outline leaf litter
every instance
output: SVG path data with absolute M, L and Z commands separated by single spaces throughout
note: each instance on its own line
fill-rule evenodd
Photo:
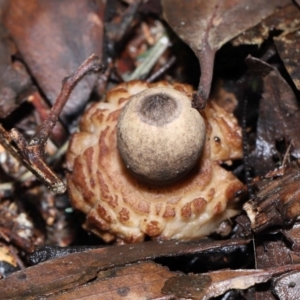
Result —
M 215 1 L 190 1 L 189 5 L 182 1 L 109 1 L 84 1 L 79 4 L 47 4 L 40 0 L 31 0 L 24 3 L 13 1 L 0 1 L 1 11 L 1 69 L 9 70 L 5 77 L 2 71 L 0 108 L 1 128 L 0 171 L 0 212 L 5 222 L 0 222 L 1 264 L 7 270 L 24 269 L 6 277 L 9 273 L 1 272 L 4 297 L 28 298 L 41 297 L 64 299 L 75 299 L 78 295 L 92 299 L 96 295 L 118 299 L 149 296 L 155 299 L 185 298 L 209 299 L 226 293 L 239 300 L 242 296 L 259 299 L 299 299 L 299 243 L 298 239 L 299 193 L 298 181 L 299 137 L 299 78 L 297 45 L 299 33 L 299 7 L 292 1 Z M 194 96 L 194 106 L 201 111 L 209 97 L 211 88 L 217 94 L 218 79 L 223 81 L 220 103 L 227 103 L 239 120 L 246 119 L 245 136 L 251 153 L 244 153 L 254 178 L 251 184 L 254 194 L 244 198 L 244 209 L 237 218 L 223 225 L 223 236 L 215 234 L 206 240 L 183 245 L 175 241 L 165 242 L 147 242 L 127 246 L 107 245 L 99 250 L 92 247 L 104 246 L 100 239 L 83 231 L 77 221 L 83 217 L 71 208 L 67 195 L 54 196 L 31 176 L 27 176 L 23 164 L 32 171 L 30 159 L 42 160 L 46 169 L 64 183 L 63 160 L 60 155 L 49 165 L 50 158 L 69 138 L 69 132 L 76 130 L 77 118 L 87 102 L 97 100 L 107 88 L 120 83 L 131 73 L 136 78 L 146 76 L 172 81 L 188 78 L 187 83 L 196 84 L 198 79 L 193 53 L 178 39 L 177 35 L 191 47 L 200 64 L 201 73 L 197 92 Z M 27 142 L 49 121 L 45 114 L 58 96 L 63 78 L 71 75 L 92 52 L 98 54 L 108 68 L 100 77 L 94 74 L 84 78 L 72 94 L 62 114 L 56 112 L 55 121 L 60 117 L 60 129 L 47 140 L 54 125 L 52 121 L 48 134 L 41 139 L 44 148 L 34 157 L 29 153 Z M 160 47 L 155 22 L 159 22 L 169 41 L 168 47 Z M 226 167 L 243 180 L 244 163 L 240 161 Z M 216 56 L 232 57 L 230 69 L 213 64 Z M 138 55 L 149 55 L 145 70 L 136 68 Z M 44 261 L 48 258 L 53 259 L 30 267 L 27 260 L 27 253 Z M 77 246 L 75 253 L 62 249 L 63 254 L 52 246 Z M 120 33 L 103 38 L 103 27 Z M 169 32 L 159 12 L 160 3 L 166 21 L 175 33 Z M 239 251 L 243 259 L 232 264 L 235 251 Z M 246 96 L 247 100 L 246 117 L 240 113 Z M 245 62 L 234 58 L 235 51 L 240 51 Z M 11 158 L 6 148 L 15 154 L 22 164 Z M 33 250 L 50 243 L 48 250 Z M 128 265 L 141 260 L 156 261 Z M 46 271 L 52 279 L 48 281 L 43 275 Z M 114 51 L 104 48 L 112 44 Z M 234 102 L 227 97 L 237 97 Z M 145 245 L 152 245 L 146 252 Z M 254 243 L 249 245 L 249 236 Z

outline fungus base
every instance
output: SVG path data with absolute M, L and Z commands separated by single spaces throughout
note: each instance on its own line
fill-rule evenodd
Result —
M 191 97 L 192 90 L 189 85 L 176 84 L 172 86 L 165 82 L 150 84 L 137 81 L 122 84 L 108 92 L 105 102 L 94 103 L 85 113 L 80 123 L 80 132 L 73 135 L 67 155 L 67 165 L 69 172 L 67 176 L 69 193 L 73 206 L 86 214 L 85 228 L 92 231 L 108 242 L 116 239 L 121 242 L 131 243 L 141 241 L 147 236 L 159 239 L 191 240 L 206 236 L 215 230 L 220 222 L 233 216 L 238 212 L 235 208 L 238 194 L 243 188 L 243 184 L 231 173 L 222 168 L 219 163 L 242 157 L 241 132 L 234 117 L 223 109 L 213 102 L 209 102 L 206 108 L 202 113 L 207 129 L 206 140 L 200 160 L 188 175 L 176 183 L 163 187 L 152 187 L 139 181 L 130 174 L 124 165 L 117 149 L 116 125 L 122 108 L 131 95 L 152 87 L 171 87 Z

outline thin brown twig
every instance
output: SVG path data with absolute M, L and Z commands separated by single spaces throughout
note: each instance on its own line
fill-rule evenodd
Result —
M 103 72 L 105 68 L 102 64 L 100 60 L 96 55 L 92 54 L 71 76 L 64 79 L 62 85 L 62 89 L 51 110 L 47 118 L 38 129 L 36 133 L 29 142 L 24 137 L 18 130 L 14 128 L 8 133 L 0 124 L 0 143 L 14 156 L 18 159 L 52 191 L 55 193 L 64 193 L 66 189 L 66 186 L 48 166 L 44 160 L 45 145 L 58 119 L 60 114 L 72 91 L 80 79 L 88 73 L 91 72 Z
M 196 54 L 199 60 L 201 68 L 201 75 L 198 90 L 197 92 L 193 94 L 193 107 L 199 110 L 199 111 L 204 109 L 208 100 L 211 88 L 211 85 L 213 73 L 214 60 L 215 56 L 215 52 L 210 46 L 207 41 L 203 41 L 205 52 L 203 49 L 197 53 Z
M 176 57 L 174 56 L 172 56 L 159 70 L 151 75 L 146 81 L 150 83 L 154 81 L 167 71 L 167 70 L 173 66 L 176 61 Z
M 79 80 L 83 78 L 86 74 L 92 71 L 94 72 L 103 71 L 105 67 L 101 63 L 100 59 L 96 55 L 92 54 L 78 69 L 74 74 L 64 79 L 63 82 L 61 91 L 52 108 L 46 120 L 45 120 L 32 138 L 29 144 L 31 145 L 38 144 L 45 144 L 51 132 L 57 121 L 59 116 L 71 93 L 74 88 L 77 84 Z

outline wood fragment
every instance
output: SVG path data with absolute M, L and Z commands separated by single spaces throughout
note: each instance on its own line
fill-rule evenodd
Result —
M 257 193 L 255 198 L 245 203 L 243 207 L 247 214 L 251 222 L 251 227 L 255 232 L 259 232 L 271 226 L 284 226 L 293 223 L 300 214 L 300 184 L 299 179 L 300 175 L 300 171 L 298 163 L 295 163 L 286 168 L 286 172 L 284 175 L 277 178 L 272 178 L 263 185 Z

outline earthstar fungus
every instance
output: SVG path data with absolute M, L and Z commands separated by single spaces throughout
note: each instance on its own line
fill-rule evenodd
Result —
M 217 105 L 214 101 L 210 101 L 201 113 L 191 108 L 192 90 L 190 86 L 176 83 L 172 85 L 166 82 L 149 84 L 138 80 L 121 84 L 107 93 L 105 100 L 91 105 L 81 119 L 80 132 L 73 134 L 67 155 L 67 176 L 69 193 L 73 206 L 86 214 L 85 228 L 92 231 L 108 242 L 114 240 L 129 243 L 141 241 L 147 236 L 158 239 L 194 240 L 207 235 L 214 231 L 220 222 L 237 214 L 236 203 L 239 193 L 243 188 L 243 184 L 230 172 L 219 165 L 242 157 L 241 131 L 234 116 Z M 197 139 L 197 150 L 192 151 L 190 146 L 185 146 L 186 153 L 195 153 L 189 164 L 180 174 L 168 171 L 167 176 L 161 171 L 153 178 L 149 178 L 135 169 L 127 170 L 127 155 L 117 150 L 122 146 L 123 138 L 122 123 L 129 116 L 123 117 L 127 110 L 135 101 L 128 101 L 143 95 L 147 99 L 148 92 L 163 91 L 163 97 L 139 103 L 143 113 L 139 118 L 146 118 L 146 126 L 149 118 L 160 124 L 159 118 L 163 115 L 169 126 L 169 116 L 165 116 L 164 100 L 171 102 L 174 94 L 182 96 L 184 105 L 173 102 L 167 105 L 167 110 L 173 109 L 176 116 L 181 105 L 193 115 L 187 120 L 179 123 L 177 129 L 164 136 L 158 133 L 155 138 L 163 138 L 163 143 L 150 139 L 150 145 L 162 147 L 158 151 L 165 151 L 163 157 L 159 157 L 160 153 L 150 149 L 150 154 L 157 155 L 160 159 L 173 154 L 168 143 L 174 133 L 177 140 L 182 136 L 188 140 L 187 136 L 191 134 L 191 140 Z M 156 106 L 159 102 L 160 112 L 150 112 Z M 151 130 L 139 127 L 142 135 Z M 159 185 L 160 179 L 167 177 L 163 185 Z M 199 134 L 206 126 L 206 135 Z M 158 132 L 164 125 L 154 128 Z M 205 137 L 205 141 L 203 147 L 200 140 Z M 140 156 L 146 151 L 142 151 L 137 155 Z M 138 147 L 143 149 L 142 142 Z M 187 125 L 191 121 L 194 125 Z
M 127 168 L 140 180 L 150 184 L 161 185 L 167 184 L 175 181 L 181 178 L 192 169 L 198 160 L 204 143 L 206 130 L 204 120 L 197 110 L 191 107 L 191 101 L 186 95 L 172 88 L 162 87 L 147 89 L 131 97 L 122 110 L 118 120 L 117 131 L 117 145 L 122 158 Z

